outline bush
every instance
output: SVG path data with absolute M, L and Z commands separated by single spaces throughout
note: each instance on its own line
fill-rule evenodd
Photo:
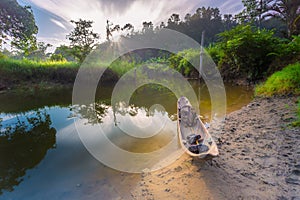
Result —
M 59 61 L 66 62 L 67 61 L 66 58 L 64 58 L 62 54 L 52 54 L 50 58 L 50 61 Z
M 125 74 L 127 72 L 133 69 L 139 65 L 134 61 L 131 61 L 131 62 L 124 59 L 118 59 L 111 63 L 111 65 L 109 67 L 111 70 L 117 74 L 119 78 Z
M 259 30 L 249 25 L 240 25 L 231 30 L 218 34 L 222 38 L 218 44 L 221 49 L 224 53 L 221 58 L 220 63 L 220 67 L 223 75 L 227 76 L 231 79 L 240 78 L 246 78 L 251 81 L 254 81 L 263 78 L 263 77 L 267 71 L 270 64 L 274 58 L 278 54 L 279 48 L 278 44 L 282 41 L 280 39 L 273 36 L 275 34 L 271 31 L 265 30 Z
M 259 85 L 255 88 L 255 92 L 256 96 L 262 96 L 283 95 L 290 94 L 299 95 L 300 93 L 300 63 L 295 63 L 297 64 L 293 64 L 286 67 L 282 70 L 275 73 L 267 79 L 267 81 L 263 84 Z
M 281 70 L 282 69 L 286 66 L 290 64 L 292 64 L 300 60 L 300 35 L 296 36 L 292 36 L 292 40 L 287 40 L 289 39 L 284 40 L 279 44 L 278 45 L 279 51 L 277 56 L 273 61 L 270 66 L 268 71 L 268 75 L 270 75 L 277 71 Z
M 295 55 L 296 55 L 300 53 L 300 35 L 296 36 L 292 36 L 292 40 L 290 41 L 286 44 L 282 46 L 282 48 L 283 54 L 280 56 Z
M 199 63 L 200 50 L 198 49 L 188 49 L 181 51 L 176 54 L 172 55 L 169 59 L 170 67 L 178 71 L 185 76 L 189 77 L 194 76 L 196 75 L 194 74 L 198 74 L 197 70 L 194 68 L 190 62 L 197 63 Z
M 218 44 L 214 45 L 210 45 L 207 49 L 207 52 L 211 57 L 217 66 L 218 66 L 222 58 L 223 56 L 224 58 L 224 53 Z

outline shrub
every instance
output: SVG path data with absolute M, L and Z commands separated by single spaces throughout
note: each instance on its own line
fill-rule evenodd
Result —
M 67 61 L 66 58 L 64 58 L 62 54 L 58 53 L 60 54 L 52 54 L 50 58 L 51 61 L 61 61 L 66 62 Z
M 231 30 L 218 34 L 222 38 L 218 44 L 224 53 L 220 61 L 220 67 L 223 75 L 227 76 L 231 79 L 238 78 L 246 78 L 252 81 L 254 81 L 263 77 L 267 71 L 270 64 L 272 60 L 278 53 L 278 44 L 281 42 L 279 38 L 274 37 L 272 31 L 264 30 L 259 30 L 249 25 L 240 25 Z
M 214 45 L 210 45 L 207 49 L 207 52 L 211 57 L 215 63 L 217 65 L 218 65 L 222 58 L 223 56 L 224 58 L 224 53 L 218 44 Z
M 194 63 L 199 64 L 200 49 L 187 49 L 182 51 L 181 51 L 176 54 L 172 55 L 169 59 L 170 67 L 178 71 L 185 76 L 189 77 L 194 75 L 198 73 L 196 69 L 192 66 L 191 62 Z

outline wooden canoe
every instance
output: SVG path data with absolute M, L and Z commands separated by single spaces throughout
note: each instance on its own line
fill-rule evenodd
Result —
M 217 146 L 212 137 L 198 115 L 195 110 L 191 105 L 189 101 L 186 97 L 182 97 L 178 99 L 177 106 L 177 111 L 178 121 L 177 125 L 180 144 L 184 148 L 185 152 L 192 156 L 196 156 L 202 158 L 207 155 L 216 156 L 219 154 Z

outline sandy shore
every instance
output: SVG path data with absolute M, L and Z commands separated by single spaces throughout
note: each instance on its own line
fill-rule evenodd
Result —
M 136 188 L 131 191 L 131 197 L 134 199 L 283 199 L 300 199 L 300 128 L 293 128 L 288 125 L 296 118 L 296 97 L 277 97 L 266 99 L 256 99 L 246 106 L 239 110 L 229 114 L 226 118 L 224 127 L 220 128 L 210 127 L 211 134 L 217 133 L 220 156 L 212 159 L 200 160 L 184 155 L 178 160 L 170 166 L 156 172 L 141 174 L 141 180 Z

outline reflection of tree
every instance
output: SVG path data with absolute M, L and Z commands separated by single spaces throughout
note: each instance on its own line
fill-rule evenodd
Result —
M 4 189 L 5 190 L 12 191 L 14 186 L 19 184 L 22 180 L 21 177 L 25 175 L 26 170 L 34 167 L 43 159 L 46 154 L 47 150 L 54 147 L 56 140 L 55 136 L 57 131 L 51 127 L 51 120 L 49 115 L 45 113 L 37 112 L 35 116 L 26 118 L 26 120 L 18 120 L 17 124 L 12 124 L 1 128 L 1 124 L 0 127 L 0 195 Z
M 87 124 L 88 123 L 93 124 L 104 122 L 101 120 L 106 116 L 107 110 L 110 107 L 102 103 L 95 103 L 93 104 L 87 105 L 83 105 L 76 107 L 75 111 L 74 109 L 75 114 L 78 114 L 80 118 L 84 118 L 88 120 Z

